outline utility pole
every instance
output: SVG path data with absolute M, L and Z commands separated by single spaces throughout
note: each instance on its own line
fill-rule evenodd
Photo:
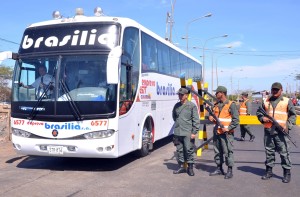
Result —
M 177 0 L 174 0 L 174 2 L 171 0 L 171 13 L 167 12 L 166 27 L 166 32 L 165 39 L 171 42 L 172 44 L 172 32 L 174 21 L 174 17 L 173 19 L 174 13 L 174 9 L 176 1 Z M 169 37 L 168 34 L 168 25 L 169 27 Z
M 168 27 L 170 19 L 171 16 L 169 12 L 167 12 L 166 21 L 166 29 L 165 36 L 165 40 L 169 40 L 168 33 Z

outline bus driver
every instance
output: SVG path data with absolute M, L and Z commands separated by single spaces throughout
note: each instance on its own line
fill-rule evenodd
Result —
M 42 65 L 38 67 L 38 71 L 40 76 L 30 85 L 24 85 L 23 82 L 20 82 L 20 86 L 25 88 L 32 89 L 30 88 L 35 88 L 36 89 L 36 93 L 37 97 L 40 97 L 46 89 L 49 84 L 50 84 L 48 93 L 46 94 L 49 95 L 51 94 L 51 90 L 53 90 L 54 84 L 54 78 L 52 75 L 48 74 L 47 75 L 47 70 L 46 66 Z

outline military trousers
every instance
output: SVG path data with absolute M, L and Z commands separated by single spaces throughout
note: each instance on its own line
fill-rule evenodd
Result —
M 193 141 L 190 136 L 178 136 L 174 135 L 174 145 L 176 146 L 177 158 L 178 163 L 181 164 L 185 162 L 193 164 L 194 162 L 194 145 Z
M 250 129 L 250 126 L 248 125 L 240 125 L 241 135 L 241 137 L 245 138 L 246 133 L 248 133 L 250 137 L 254 135 L 253 134 Z
M 291 169 L 292 164 L 291 163 L 289 150 L 290 148 L 289 142 L 287 138 L 284 134 L 281 133 L 272 135 L 267 131 L 265 131 L 264 138 L 264 142 L 266 157 L 265 165 L 273 168 L 275 165 L 275 152 L 277 151 L 280 155 L 281 160 L 281 164 L 282 168 L 287 169 Z
M 234 140 L 234 138 L 233 134 L 228 134 L 228 138 L 227 140 L 226 134 L 221 134 L 219 135 L 214 135 L 213 140 L 213 146 L 215 155 L 214 158 L 215 162 L 217 165 L 218 166 L 222 166 L 224 162 L 224 156 L 225 158 L 225 163 L 228 167 L 232 167 L 234 166 L 234 162 L 233 147 L 231 144 Z

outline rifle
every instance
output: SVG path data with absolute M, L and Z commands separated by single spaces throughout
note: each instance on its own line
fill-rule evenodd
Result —
M 206 90 L 203 90 L 205 94 L 206 94 L 212 98 L 213 100 L 217 101 L 217 100 L 216 96 L 213 95 Z
M 261 113 L 264 116 L 270 119 L 272 123 L 278 131 L 282 132 L 293 144 L 297 149 L 297 147 L 296 143 L 294 140 L 293 142 L 291 137 L 285 129 L 271 116 L 260 106 L 259 107 L 257 111 Z
M 218 117 L 214 114 L 210 108 L 211 107 L 206 106 L 205 108 L 212 117 L 213 115 L 213 117 L 215 120 L 217 124 L 216 125 L 214 129 L 214 133 L 216 134 L 217 125 L 221 127 L 222 128 L 224 128 L 224 126 L 220 121 Z M 225 132 L 226 137 L 230 144 L 233 146 L 233 144 L 230 140 L 228 134 L 228 132 Z
M 201 148 L 210 143 L 210 141 L 212 141 L 214 136 L 210 137 L 212 138 L 207 139 L 207 141 L 206 141 L 199 146 L 197 148 L 194 144 L 194 149 L 195 153 Z
M 189 87 L 186 87 L 186 89 L 190 91 L 190 92 L 194 94 L 202 100 L 207 104 L 211 106 L 212 108 L 214 106 L 211 102 L 202 97 L 199 93 Z
M 197 96 L 207 104 L 210 105 L 205 107 L 205 108 L 208 112 L 215 120 L 217 124 L 216 125 L 214 129 L 214 134 L 216 134 L 217 125 L 221 127 L 222 128 L 224 128 L 224 126 L 220 121 L 218 117 L 213 113 L 209 106 L 213 107 L 214 105 L 209 101 L 205 99 L 197 92 L 189 87 L 187 87 L 185 88 L 189 90 L 189 91 Z M 201 148 L 210 142 L 213 138 L 212 136 L 211 138 L 210 138 L 204 143 L 195 149 L 197 150 Z M 233 146 L 233 144 L 229 139 L 228 133 L 226 132 L 225 132 L 227 140 L 229 141 L 232 146 Z

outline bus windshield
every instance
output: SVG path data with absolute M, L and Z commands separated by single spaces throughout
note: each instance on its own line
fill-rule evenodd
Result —
M 107 55 L 70 55 L 60 56 L 38 57 L 22 58 L 17 62 L 15 71 L 13 93 L 13 102 L 20 105 L 18 108 L 14 108 L 15 112 L 26 113 L 30 113 L 34 105 L 40 105 L 37 114 L 44 115 L 69 115 L 73 113 L 69 104 L 73 103 L 81 115 L 106 114 L 114 113 L 116 109 L 116 93 L 117 85 L 107 84 L 106 75 L 106 69 Z

